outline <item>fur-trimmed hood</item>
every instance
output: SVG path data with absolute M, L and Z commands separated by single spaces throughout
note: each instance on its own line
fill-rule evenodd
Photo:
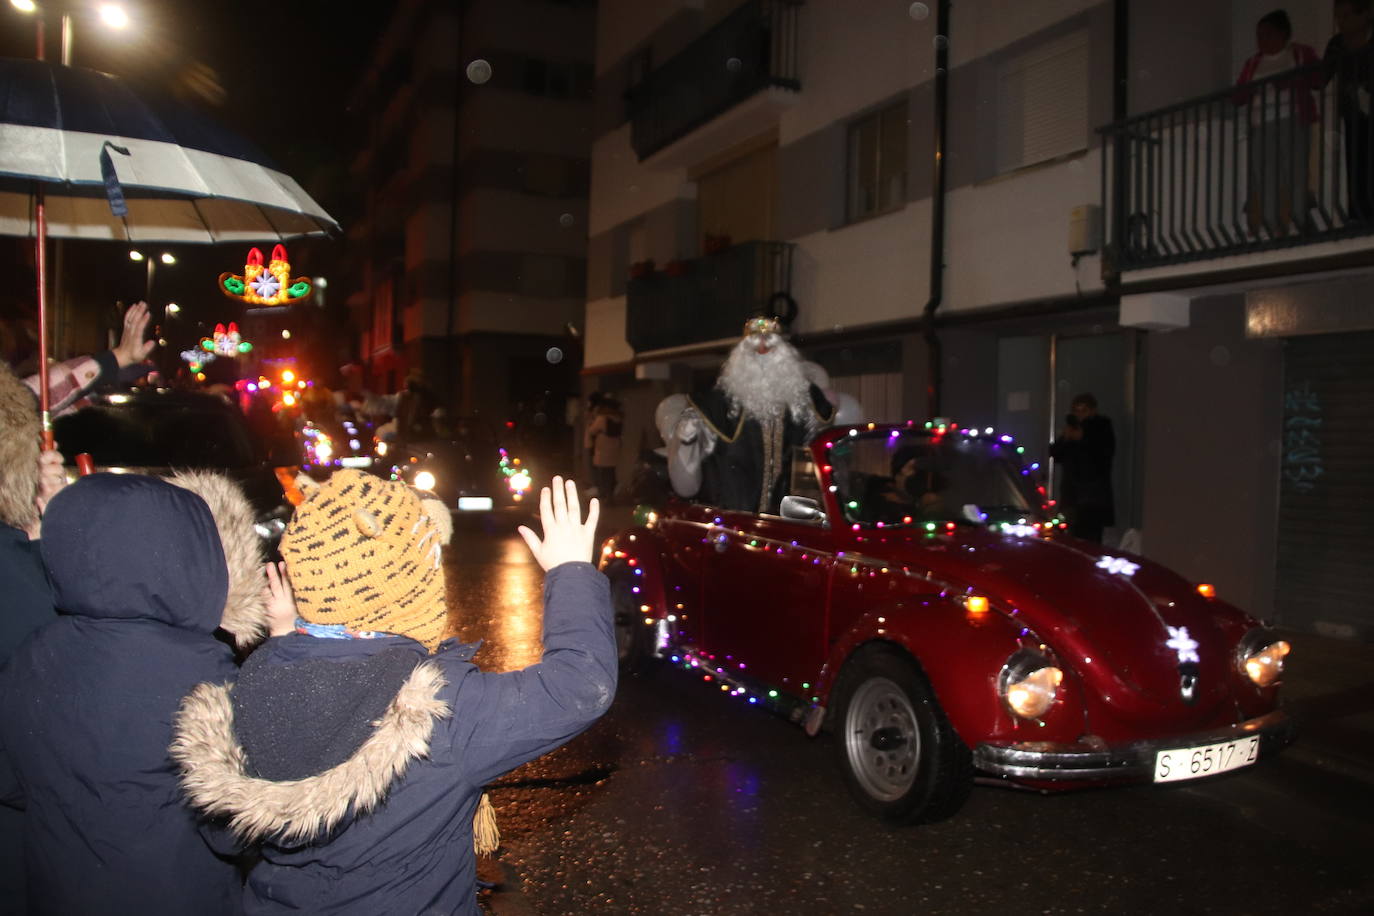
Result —
M 170 482 L 200 496 L 209 507 L 219 534 L 229 574 L 228 593 L 221 616 L 221 627 L 232 635 L 239 649 L 245 649 L 261 641 L 267 634 L 268 622 L 263 590 L 265 585 L 262 542 L 256 531 L 254 510 L 239 485 L 224 475 L 206 471 L 180 471 L 169 477 Z
M 232 830 L 245 842 L 268 840 L 283 847 L 323 838 L 349 818 L 369 812 L 384 800 L 388 790 L 415 760 L 427 757 L 436 721 L 451 716 L 450 708 L 438 695 L 446 683 L 440 666 L 432 660 L 419 663 L 405 680 L 371 730 L 371 734 L 343 762 L 304 778 L 277 781 L 252 775 L 254 768 L 236 732 L 232 685 L 200 684 L 183 702 L 175 721 L 171 756 L 181 766 L 183 791 L 193 807 L 213 817 L 227 819 Z
M 37 490 L 40 425 L 36 402 L 30 389 L 4 364 L 0 362 L 0 523 L 24 530 L 37 519 L 35 500 Z

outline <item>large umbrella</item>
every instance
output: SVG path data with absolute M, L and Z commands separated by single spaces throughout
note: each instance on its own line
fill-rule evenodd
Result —
M 339 225 L 289 176 L 282 172 L 254 145 L 202 115 L 170 100 L 135 94 L 122 80 L 108 74 L 38 61 L 0 58 L 0 234 L 36 238 L 38 279 L 40 367 L 47 364 L 46 240 L 47 236 L 139 243 L 208 243 L 290 238 L 337 233 Z M 46 371 L 40 371 L 45 436 L 50 439 Z M 283 132 L 298 128 L 286 110 L 276 110 Z

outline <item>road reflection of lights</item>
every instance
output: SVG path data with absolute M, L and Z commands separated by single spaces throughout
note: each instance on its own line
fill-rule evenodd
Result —
M 491 639 L 506 648 L 506 657 L 500 667 L 506 670 L 517 670 L 538 662 L 542 653 L 542 618 L 543 574 L 522 539 L 516 538 L 506 542 L 495 579 L 501 606 L 492 616 L 496 632 L 491 633 Z

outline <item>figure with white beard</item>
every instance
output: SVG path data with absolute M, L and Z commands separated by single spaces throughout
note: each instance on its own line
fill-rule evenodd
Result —
M 729 510 L 775 514 L 790 482 L 792 448 L 804 444 L 819 430 L 834 422 L 835 409 L 822 390 L 807 379 L 799 352 L 783 338 L 778 318 L 753 318 L 745 324 L 743 339 L 733 348 L 713 389 L 688 396 L 673 396 L 660 405 L 657 418 L 668 449 L 669 474 L 675 491 L 681 496 Z

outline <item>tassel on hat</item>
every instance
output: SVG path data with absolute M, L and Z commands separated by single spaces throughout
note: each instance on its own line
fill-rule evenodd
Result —
M 492 853 L 498 848 L 500 841 L 500 835 L 493 806 L 490 801 L 488 793 L 483 793 L 473 820 L 474 851 L 478 855 L 488 855 Z

